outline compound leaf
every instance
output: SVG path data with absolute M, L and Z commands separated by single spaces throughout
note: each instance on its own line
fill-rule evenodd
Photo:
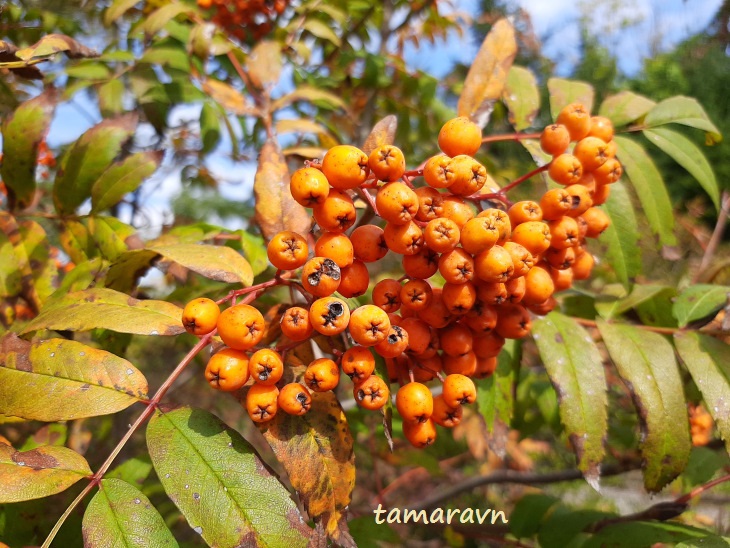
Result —
M 50 339 L 30 344 L 11 333 L 0 339 L 0 413 L 39 421 L 59 421 L 114 413 L 147 398 L 148 385 L 143 375 L 129 362 L 109 352 L 89 347 L 79 342 L 62 339 Z
M 672 308 L 673 315 L 678 321 L 679 327 L 684 327 L 689 323 L 704 318 L 717 311 L 728 303 L 730 296 L 730 287 L 707 284 L 694 284 L 681 292 L 674 301 Z
M 672 346 L 663 336 L 628 325 L 610 324 L 599 320 L 598 326 L 610 356 L 630 392 L 639 416 L 642 433 L 641 453 L 643 458 L 644 486 L 649 492 L 658 492 L 681 473 L 687 465 L 691 449 L 690 437 L 683 386 Z
M 208 278 L 228 283 L 240 283 L 248 287 L 252 284 L 254 275 L 251 266 L 246 259 L 233 249 L 225 246 L 194 244 L 175 244 L 171 245 L 150 247 L 150 250 L 160 254 L 160 255 Z
M 607 388 L 601 356 L 594 342 L 584 328 L 568 317 L 553 311 L 533 324 L 533 336 L 548 374 L 558 396 L 560 416 L 578 458 L 578 467 L 592 486 L 597 488 L 599 477 L 599 466 L 605 454 L 603 442 L 607 432 Z
M 202 410 L 184 407 L 168 412 L 158 412 L 151 420 L 147 429 L 147 444 L 154 467 L 167 494 L 178 507 L 194 530 L 211 546 L 259 546 L 292 548 L 306 546 L 310 532 L 286 489 L 266 469 L 250 445 L 234 430 L 228 427 L 212 414 Z
M 91 213 L 97 213 L 115 205 L 127 194 L 137 189 L 141 183 L 156 171 L 163 157 L 163 151 L 151 151 L 132 154 L 120 162 L 116 162 L 103 172 L 99 178 L 93 184 L 91 191 L 92 208 Z
M 529 69 L 518 66 L 512 66 L 508 74 L 507 80 L 502 97 L 508 109 L 509 120 L 516 131 L 521 131 L 531 126 L 539 111 L 540 103 L 540 96 L 535 76 Z
M 114 548 L 121 546 L 132 548 L 150 548 L 177 547 L 178 544 L 167 527 L 162 517 L 142 492 L 123 480 L 111 478 L 102 480 L 99 490 L 89 503 L 83 516 L 82 529 L 85 546 L 97 548 Z

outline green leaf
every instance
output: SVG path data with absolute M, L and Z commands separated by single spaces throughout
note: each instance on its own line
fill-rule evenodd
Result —
M 535 76 L 529 69 L 513 65 L 509 71 L 502 97 L 508 109 L 509 120 L 516 131 L 521 131 L 532 126 L 533 122 L 539 111 L 540 103 L 540 95 Z
M 184 331 L 182 324 L 182 309 L 170 303 L 156 300 L 139 300 L 122 293 L 107 288 L 94 288 L 86 290 L 69 293 L 46 303 L 39 315 L 26 326 L 23 333 L 43 329 L 85 331 L 96 328 L 110 329 L 117 332 L 148 335 L 176 335 Z
M 126 460 L 105 474 L 105 478 L 114 478 L 122 480 L 128 483 L 141 488 L 145 480 L 151 472 L 153 467 L 149 457 L 145 454 L 144 456 L 131 458 Z
M 106 64 L 95 62 L 83 62 L 78 64 L 67 67 L 65 71 L 68 76 L 74 78 L 92 80 L 107 80 L 111 75 L 110 70 Z
M 532 537 L 539 531 L 540 523 L 544 517 L 552 507 L 559 503 L 559 499 L 549 495 L 539 493 L 523 495 L 517 502 L 510 516 L 509 523 L 509 530 L 518 538 L 527 538 Z
M 397 534 L 395 530 L 385 523 L 377 523 L 373 517 L 369 515 L 365 515 L 348 521 L 348 528 L 358 548 L 381 548 L 384 546 L 403 545 L 403 539 Z
M 307 18 L 302 28 L 318 38 L 329 41 L 338 47 L 342 44 L 340 38 L 329 25 L 317 19 Z
M 115 205 L 129 193 L 135 190 L 149 177 L 157 170 L 164 155 L 162 151 L 137 152 L 120 161 L 116 162 L 107 168 L 93 184 L 91 188 L 92 214 L 108 209 Z
M 128 229 L 133 229 L 120 221 L 115 217 L 91 216 L 87 218 L 87 229 L 93 240 L 96 247 L 100 251 L 102 256 L 112 261 L 128 250 L 125 240 L 130 234 Z
M 169 21 L 183 13 L 190 12 L 192 8 L 185 4 L 172 1 L 156 10 L 146 17 L 141 27 L 147 37 L 154 35 L 165 27 Z
M 547 85 L 549 94 L 550 109 L 552 120 L 556 119 L 561 110 L 566 106 L 572 103 L 582 103 L 590 113 L 593 109 L 594 95 L 593 86 L 585 82 L 553 77 L 548 79 Z
M 596 308 L 603 317 L 608 320 L 640 306 L 650 301 L 660 294 L 667 293 L 675 293 L 674 287 L 655 284 L 636 284 L 629 295 L 620 299 L 607 303 L 596 303 Z
M 727 548 L 730 544 L 730 537 L 724 536 L 709 535 L 704 537 L 698 537 L 684 540 L 683 542 L 676 544 L 675 548 Z
M 700 539 L 711 535 L 710 531 L 706 531 L 671 521 L 662 522 L 658 521 L 638 521 L 633 522 L 610 524 L 603 528 L 582 546 L 582 548 L 641 548 L 666 543 L 673 544 L 683 540 L 688 540 L 693 538 Z M 702 542 L 699 546 L 706 546 Z
M 31 436 L 30 435 L 18 449 L 24 451 L 35 449 L 41 446 L 65 446 L 68 436 L 68 424 L 60 422 L 49 423 L 44 425 Z
M 615 514 L 610 514 L 599 510 L 589 509 L 573 509 L 561 504 L 559 504 L 550 510 L 541 522 L 537 538 L 540 546 L 544 548 L 561 548 L 569 546 L 582 546 L 581 540 L 584 535 L 583 531 L 592 524 L 607 518 L 615 517 Z
M 155 65 L 165 66 L 186 72 L 190 70 L 190 59 L 185 49 L 181 47 L 163 46 L 149 47 L 139 60 L 139 63 L 147 63 Z
M 728 453 L 730 453 L 730 345 L 713 338 L 693 332 L 681 332 L 674 335 L 675 344 L 678 354 L 688 370 L 702 395 L 708 411 L 715 421 L 717 429 L 725 443 Z
M 51 339 L 30 344 L 11 333 L 0 339 L 0 413 L 47 422 L 80 418 L 114 413 L 146 399 L 148 387 L 146 379 L 131 363 L 108 352 L 90 347 L 78 342 L 62 339 Z
M 253 281 L 253 272 L 247 260 L 233 249 L 225 246 L 221 246 L 197 244 L 174 244 L 172 245 L 151 247 L 150 250 L 160 254 L 164 257 L 208 278 L 227 283 L 239 283 L 249 287 Z
M 84 545 L 96 548 L 115 548 L 121 546 L 126 548 L 177 547 L 178 544 L 167 527 L 162 517 L 143 493 L 131 485 L 119 479 L 105 479 L 101 481 L 99 490 L 89 503 L 84 514 L 82 525 Z
M 675 299 L 672 312 L 674 317 L 678 320 L 678 324 L 681 329 L 686 326 L 691 322 L 707 317 L 716 312 L 728 303 L 730 296 L 730 287 L 705 284 L 694 284 L 683 290 Z
M 22 288 L 22 275 L 20 258 L 16 254 L 13 244 L 7 238 L 4 232 L 0 232 L 0 298 L 15 296 L 19 294 Z
M 599 320 L 598 326 L 610 356 L 630 392 L 639 416 L 642 433 L 641 453 L 643 461 L 644 485 L 648 492 L 658 492 L 677 477 L 686 467 L 691 449 L 691 444 L 683 385 L 672 346 L 663 336 L 628 325 L 610 324 Z
M 594 342 L 584 328 L 568 317 L 554 311 L 533 323 L 533 336 L 550 379 L 558 395 L 560 415 L 578 459 L 578 467 L 592 486 L 597 488 L 599 477 L 599 467 L 605 453 L 603 441 L 607 433 L 607 389 L 601 356 Z
M 693 142 L 682 135 L 666 128 L 657 128 L 643 131 L 644 136 L 652 143 L 668 155 L 689 172 L 700 184 L 710 197 L 717 210 L 719 210 L 719 190 L 715 175 L 708 161 L 703 153 Z
M 265 242 L 262 236 L 252 234 L 244 230 L 240 230 L 235 233 L 240 236 L 240 248 L 250 264 L 252 269 L 253 275 L 257 276 L 265 271 L 269 265 Z
M 204 103 L 202 107 L 200 118 L 200 124 L 201 136 L 203 147 L 203 152 L 209 152 L 215 148 L 220 141 L 220 124 L 215 110 L 209 103 Z
M 211 546 L 259 546 L 292 548 L 306 545 L 310 532 L 286 489 L 268 472 L 250 445 L 235 431 L 206 411 L 185 407 L 164 413 L 158 411 L 147 427 L 147 444 L 156 472 L 167 494 L 178 507 L 194 530 Z
M 599 115 L 604 116 L 610 119 L 616 128 L 622 126 L 641 118 L 657 104 L 643 96 L 630 91 L 622 91 L 617 94 L 607 97 L 600 106 Z
M 89 197 L 93 185 L 121 152 L 124 145 L 132 136 L 137 125 L 137 114 L 133 113 L 116 118 L 103 121 L 85 132 L 71 147 L 62 159 L 59 171 L 53 189 L 54 202 L 59 213 L 71 213 Z
M 621 162 L 625 173 L 628 177 L 640 201 L 652 231 L 657 234 L 662 245 L 676 245 L 677 241 L 673 232 L 674 224 L 674 215 L 671 202 L 664 182 L 660 173 L 642 146 L 625 137 L 615 135 L 614 140 L 618 146 L 617 156 Z
M 607 245 L 606 258 L 608 263 L 615 273 L 618 280 L 628 290 L 633 283 L 634 278 L 641 272 L 641 250 L 638 244 L 640 237 L 639 229 L 630 197 L 621 183 L 614 183 L 611 188 L 611 192 L 603 210 L 610 216 L 611 222 L 605 231 L 599 236 L 599 240 Z
M 60 242 L 64 250 L 75 264 L 80 264 L 92 258 L 96 255 L 91 237 L 85 224 L 74 219 L 65 219 L 62 223 L 62 230 L 59 236 Z
M 114 0 L 104 14 L 104 24 L 108 26 L 113 23 L 139 2 L 139 0 Z
M 53 446 L 40 447 L 26 452 L 20 452 L 7 445 L 0 444 L 0 504 L 11 503 L 34 499 L 43 498 L 63 491 L 83 478 L 92 474 L 87 462 L 82 456 L 68 448 Z
M 106 118 L 115 116 L 119 116 L 124 110 L 123 98 L 124 100 L 125 89 L 123 81 L 118 78 L 113 78 L 98 87 L 97 93 L 99 102 L 99 106 L 102 116 Z
M 8 190 L 9 209 L 24 208 L 30 204 L 35 195 L 36 184 L 35 177 L 38 146 L 47 133 L 54 113 L 57 96 L 56 92 L 51 88 L 38 96 L 21 104 L 12 114 L 4 119 L 2 126 L 3 161 L 0 166 L 0 177 Z
M 474 380 L 477 387 L 477 404 L 480 412 L 484 418 L 490 435 L 509 428 L 514 411 L 514 399 L 513 388 L 517 377 L 522 356 L 522 348 L 518 340 L 508 340 L 497 357 L 497 367 L 492 375 L 484 379 Z
M 676 123 L 707 131 L 706 136 L 708 144 L 714 144 L 721 141 L 722 137 L 718 129 L 709 119 L 703 108 L 696 99 L 682 96 L 675 96 L 660 102 L 647 114 L 644 120 L 644 126 L 650 128 L 670 123 Z
M 137 280 L 145 274 L 159 256 L 156 252 L 145 249 L 137 249 L 124 252 L 118 256 L 110 266 L 104 280 L 104 284 L 107 288 L 122 292 L 131 292 L 136 286 Z

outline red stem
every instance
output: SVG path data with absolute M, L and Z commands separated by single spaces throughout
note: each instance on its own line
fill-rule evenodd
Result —
M 482 143 L 486 143 L 506 141 L 518 141 L 528 139 L 533 139 L 540 138 L 541 134 L 539 133 L 514 133 L 512 134 L 508 134 L 488 136 L 482 139 Z

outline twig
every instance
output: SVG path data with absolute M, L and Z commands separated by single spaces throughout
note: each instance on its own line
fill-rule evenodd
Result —
M 721 205 L 716 225 L 710 240 L 704 252 L 700 266 L 693 279 L 693 283 L 697 283 L 701 276 L 705 271 L 713 258 L 718 246 L 721 241 L 727 225 L 728 217 L 730 217 L 730 191 L 724 190 L 721 199 Z

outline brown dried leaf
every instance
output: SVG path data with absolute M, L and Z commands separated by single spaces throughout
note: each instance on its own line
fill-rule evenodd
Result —
M 268 241 L 277 233 L 283 230 L 290 230 L 304 235 L 310 230 L 311 222 L 311 217 L 308 211 L 294 200 L 289 189 L 290 174 L 283 154 L 279 145 L 275 139 L 271 138 L 264 144 L 259 157 L 259 162 L 254 184 L 254 190 L 256 203 L 255 210 L 255 221 L 258 225 L 264 237 Z
M 45 36 L 30 47 L 15 51 L 15 55 L 20 59 L 26 61 L 44 57 L 48 57 L 60 52 L 64 52 L 68 57 L 74 59 L 78 58 L 99 57 L 97 52 L 81 44 L 68 36 L 57 34 L 50 34 Z
M 363 145 L 362 150 L 368 155 L 379 146 L 393 144 L 397 128 L 397 118 L 393 115 L 388 115 L 376 123 Z
M 466 116 L 483 128 L 487 125 L 495 102 L 501 97 L 511 66 L 517 52 L 517 46 L 514 28 L 508 20 L 503 18 L 496 22 L 486 37 L 467 75 L 462 92 L 457 105 L 457 112 L 459 116 Z
M 261 89 L 275 85 L 278 81 L 281 73 L 282 65 L 281 44 L 271 41 L 261 41 L 253 49 L 247 60 L 247 67 L 251 81 L 255 86 Z

